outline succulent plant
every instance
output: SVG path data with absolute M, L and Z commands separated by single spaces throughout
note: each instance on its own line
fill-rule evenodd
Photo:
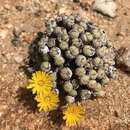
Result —
M 101 81 L 101 84 L 104 85 L 108 83 L 109 82 L 109 78 L 106 76 L 105 75 Z
M 54 59 L 55 64 L 59 66 L 63 65 L 65 61 L 63 57 L 61 56 L 55 56 Z
M 67 95 L 65 98 L 66 102 L 69 103 L 73 103 L 75 100 L 76 99 L 72 96 Z
M 61 50 L 67 50 L 69 47 L 68 43 L 64 41 L 63 40 L 60 44 L 59 42 L 59 46 Z
M 75 60 L 76 65 L 81 67 L 85 65 L 87 60 L 86 61 L 86 57 L 83 55 L 78 55 Z
M 77 69 L 76 67 L 75 74 L 76 75 L 80 77 L 86 74 L 86 72 L 85 68 L 81 67 L 78 67 Z
M 88 88 L 92 89 L 94 91 L 100 91 L 101 90 L 101 86 L 99 82 L 98 84 L 96 80 L 90 80 L 88 84 Z
M 73 90 L 73 86 L 70 81 L 66 81 L 63 85 L 63 89 L 67 92 L 69 92 Z
M 50 47 L 54 47 L 56 44 L 56 39 L 54 38 L 50 38 L 47 44 L 49 48 Z
M 45 61 L 41 63 L 41 70 L 46 71 L 47 71 L 47 72 L 51 70 L 51 64 L 47 61 Z
M 100 30 L 96 28 L 92 30 L 93 37 L 97 39 L 100 38 L 101 34 Z
M 92 94 L 92 92 L 91 91 L 86 89 L 82 89 L 80 92 L 80 96 L 82 100 L 89 99 L 91 98 Z
M 93 47 L 89 45 L 85 45 L 83 48 L 83 54 L 86 56 L 90 57 L 94 56 L 95 52 L 95 48 L 93 48 Z
M 61 69 L 60 74 L 62 79 L 65 80 L 69 80 L 72 76 L 72 72 L 70 68 L 66 67 L 65 67 Z
M 50 59 L 50 55 L 49 54 L 46 54 L 42 55 L 43 62 L 44 61 L 49 61 Z
M 90 43 L 93 39 L 93 35 L 89 32 L 86 32 L 87 41 Z
M 88 85 L 89 81 L 89 78 L 91 78 L 87 75 L 82 75 L 84 76 L 80 77 L 80 84 L 83 85 Z
M 74 46 L 70 46 L 69 50 L 70 52 L 73 56 L 77 56 L 79 54 L 79 50 L 76 46 L 72 45 Z
M 48 46 L 44 45 L 46 46 L 41 46 L 39 49 L 40 53 L 43 55 L 48 53 L 49 51 L 49 50 Z
M 51 48 L 49 53 L 50 55 L 50 57 L 51 55 L 53 59 L 55 57 L 61 55 L 61 51 L 60 48 L 56 47 L 52 47 L 54 48 Z
M 106 76 L 105 71 L 104 69 L 100 68 L 97 72 L 97 79 L 101 80 L 102 79 Z
M 72 79 L 71 82 L 73 86 L 73 89 L 78 89 L 79 87 L 79 81 L 76 79 Z
M 72 55 L 70 51 L 71 50 L 66 50 L 65 53 L 65 57 L 68 59 L 74 59 L 76 57 Z
M 97 56 L 101 57 L 105 57 L 104 56 L 108 51 L 108 50 L 106 46 L 102 46 L 104 47 L 97 48 L 96 52 Z
M 97 74 L 96 70 L 91 70 L 90 69 L 89 74 L 90 79 L 94 79 L 95 80 L 96 79 L 98 74 Z
M 93 63 L 95 67 L 102 67 L 103 65 L 103 61 L 100 57 L 96 57 L 93 59 Z
M 54 81 L 54 89 L 58 89 L 60 94 L 62 94 L 67 103 L 71 103 L 76 102 L 79 96 L 82 99 L 88 99 L 92 97 L 100 96 L 104 95 L 102 90 L 102 86 L 103 86 L 109 82 L 110 78 L 113 78 L 115 70 L 115 53 L 114 49 L 111 44 L 107 39 L 107 37 L 104 31 L 96 26 L 90 21 L 83 19 L 78 15 L 72 15 L 68 16 L 66 15 L 62 15 L 51 19 L 47 21 L 46 26 L 46 30 L 43 32 L 38 34 L 38 37 L 35 42 L 31 45 L 30 49 L 30 53 L 28 65 L 28 71 L 30 68 L 34 71 L 39 69 L 43 70 L 47 72 L 53 77 Z
M 77 95 L 77 91 L 73 89 L 73 90 L 70 91 L 69 94 L 70 95 L 74 97 L 78 96 Z
M 105 95 L 105 91 L 101 91 L 103 90 L 95 92 L 93 94 L 94 97 L 103 97 Z
M 72 45 L 73 45 L 79 48 L 82 44 L 82 43 L 81 39 L 75 38 L 71 40 Z

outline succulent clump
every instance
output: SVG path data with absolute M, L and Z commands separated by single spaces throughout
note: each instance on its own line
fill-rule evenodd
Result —
M 49 19 L 46 24 L 46 30 L 43 32 L 39 32 L 38 36 L 30 48 L 30 54 L 28 62 L 28 70 L 31 72 L 38 70 L 42 70 L 51 75 L 53 75 L 53 84 L 56 84 L 52 87 L 59 90 L 59 95 L 64 98 L 67 104 L 73 103 L 82 100 L 89 99 L 93 97 L 100 96 L 104 94 L 102 89 L 104 85 L 108 83 L 113 76 L 115 70 L 115 54 L 114 49 L 111 45 L 104 31 L 89 21 L 81 18 L 79 15 L 69 15 L 71 16 L 63 15 Z M 69 125 L 71 124 L 71 120 L 67 120 L 67 124 Z M 67 117 L 64 118 L 67 119 Z

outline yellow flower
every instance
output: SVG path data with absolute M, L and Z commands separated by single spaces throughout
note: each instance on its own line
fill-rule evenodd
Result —
M 52 89 L 53 85 L 53 80 L 52 76 L 47 73 L 47 72 L 42 71 L 38 71 L 32 74 L 32 78 L 33 79 L 29 80 L 29 84 L 27 88 L 32 89 L 32 92 L 33 94 L 38 93 L 36 94 L 43 93 L 47 93 Z
M 65 110 L 63 111 L 64 117 L 63 118 L 66 122 L 66 126 L 69 126 L 70 127 L 75 125 L 79 123 L 81 118 L 83 117 L 84 112 L 80 104 L 72 103 L 74 104 L 69 104 Z
M 52 91 L 50 91 L 50 92 L 45 94 L 43 93 L 36 96 L 35 99 L 38 103 L 38 105 L 37 105 L 39 109 L 39 111 L 40 111 L 44 110 L 45 112 L 48 111 L 55 109 L 57 107 L 59 100 L 58 94 L 56 92 Z

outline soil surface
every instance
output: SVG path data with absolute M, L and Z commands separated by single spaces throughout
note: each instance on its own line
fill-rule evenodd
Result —
M 88 100 L 83 102 L 82 103 L 86 112 L 85 117 L 79 126 L 68 128 L 58 120 L 59 117 L 54 115 L 54 113 L 49 114 L 43 112 L 39 113 L 36 108 L 36 103 L 31 99 L 33 98 L 30 94 L 26 89 L 27 82 L 28 78 L 24 70 L 24 60 L 28 55 L 28 48 L 31 43 L 37 32 L 45 30 L 45 21 L 50 17 L 63 13 L 68 14 L 75 13 L 79 13 L 83 17 L 88 18 L 101 28 L 105 30 L 108 36 L 108 38 L 112 43 L 116 49 L 121 47 L 130 45 L 130 5 L 129 0 L 116 0 L 118 8 L 117 12 L 117 16 L 113 19 L 95 12 L 91 8 L 93 0 L 81 0 L 81 3 L 76 2 L 76 3 L 71 0 L 0 0 L 0 130 L 130 130 L 130 75 L 125 73 L 118 69 L 117 68 L 116 77 L 109 82 L 109 83 L 104 89 L 106 93 L 105 97 L 92 100 Z M 57 121 L 53 120 L 57 117 Z

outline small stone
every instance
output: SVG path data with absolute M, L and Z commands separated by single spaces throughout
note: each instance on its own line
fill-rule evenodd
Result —
M 8 111 L 8 106 L 6 104 L 2 104 L 1 102 L 0 112 L 0 116 L 1 118 L 4 114 L 7 109 Z
M 117 5 L 116 5 L 115 1 L 111 0 L 95 0 L 93 4 L 93 10 L 95 10 L 105 15 L 112 17 L 112 18 L 116 16 Z
M 20 56 L 14 56 L 14 58 L 15 62 L 19 64 L 23 62 L 23 58 Z
M 66 13 L 67 9 L 67 6 L 61 6 L 58 12 L 60 13 L 58 14 L 62 14 Z
M 1 39 L 5 39 L 8 34 L 7 30 L 0 29 L 0 37 Z

